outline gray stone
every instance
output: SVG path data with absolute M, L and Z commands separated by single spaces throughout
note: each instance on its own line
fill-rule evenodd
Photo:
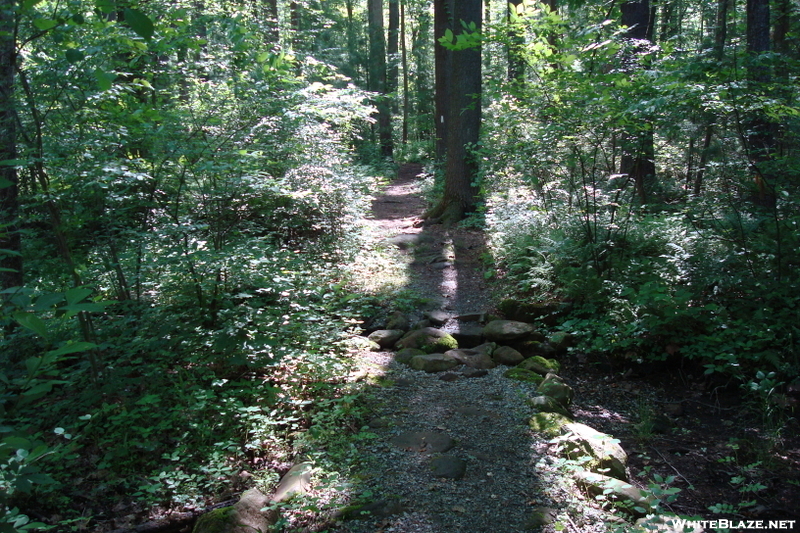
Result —
M 447 312 L 439 310 L 434 310 L 426 313 L 426 317 L 430 321 L 432 325 L 437 327 L 443 325 L 450 319 L 450 315 Z
M 539 356 L 547 358 L 554 357 L 557 353 L 555 349 L 548 343 L 544 342 L 544 336 L 538 332 L 534 332 L 528 340 L 521 342 L 515 343 L 514 347 L 520 351 L 526 357 Z M 542 336 L 542 339 L 536 339 L 536 337 Z
M 289 499 L 296 495 L 302 495 L 307 493 L 311 486 L 311 477 L 312 465 L 309 463 L 300 463 L 295 465 L 283 476 L 271 497 L 272 501 L 279 502 Z
M 457 479 L 462 479 L 466 471 L 466 462 L 459 458 L 449 455 L 442 455 L 432 459 L 430 463 L 430 467 L 433 474 L 436 477 L 459 480 Z
M 409 431 L 397 435 L 391 439 L 391 443 L 395 446 L 405 450 L 412 451 L 430 453 L 443 453 L 449 450 L 455 446 L 455 441 L 445 434 L 427 431 Z
M 560 377 L 555 374 L 550 373 L 546 375 L 544 380 L 539 384 L 538 391 L 539 395 L 549 396 L 565 407 L 569 407 L 574 396 L 574 392 L 572 388 L 563 381 Z
M 447 261 L 443 262 L 439 262 L 431 264 L 431 268 L 435 270 L 444 270 L 453 266 L 453 263 L 449 262 L 450 261 Z
M 389 427 L 391 423 L 390 419 L 383 417 L 377 417 L 372 419 L 368 422 L 368 426 L 373 429 L 377 429 Z
M 448 328 L 451 335 L 457 340 L 459 347 L 466 348 L 472 348 L 481 344 L 483 339 L 483 327 L 476 323 L 472 322 L 470 323 L 459 323 L 453 328 Z
M 556 440 L 562 445 L 565 455 L 569 458 L 575 460 L 584 457 L 590 457 L 589 463 L 582 465 L 587 469 L 598 473 L 602 472 L 609 476 L 626 482 L 628 478 L 627 469 L 627 454 L 613 437 L 580 423 L 571 423 L 564 426 L 562 430 L 564 434 Z
M 466 378 L 472 378 L 483 377 L 488 375 L 488 371 L 484 369 L 478 369 L 467 367 L 462 371 L 462 375 Z
M 355 350 L 366 350 L 377 351 L 381 350 L 380 345 L 372 341 L 365 337 L 361 336 L 355 336 L 348 339 L 347 342 L 347 346 Z
M 552 398 L 547 396 L 537 396 L 528 400 L 529 405 L 540 412 L 558 413 L 566 417 L 570 417 L 572 416 L 570 412 Z
M 563 331 L 552 333 L 548 339 L 549 344 L 553 347 L 558 354 L 566 353 L 570 347 L 574 346 L 574 335 Z
M 408 331 L 410 328 L 410 321 L 402 312 L 396 311 L 390 314 L 386 322 L 385 329 L 392 330 L 399 330 Z
M 492 360 L 491 356 L 487 354 L 485 350 L 471 349 L 458 349 L 445 352 L 445 355 L 451 357 L 460 363 L 472 368 L 481 369 L 490 369 L 495 367 L 496 363 Z
M 250 489 L 242 494 L 239 501 L 235 505 L 214 510 L 204 514 L 198 519 L 192 533 L 251 533 L 261 531 L 267 531 L 278 521 L 278 513 L 273 510 L 263 512 L 260 510 L 270 506 L 270 498 L 263 494 L 257 489 Z
M 533 356 L 522 361 L 517 367 L 533 371 L 543 376 L 547 375 L 549 373 L 556 373 L 560 371 L 560 366 L 559 362 L 553 359 L 546 359 L 541 356 Z
M 405 509 L 401 502 L 395 499 L 384 499 L 365 504 L 351 507 L 340 512 L 339 517 L 347 519 L 363 519 L 384 518 L 405 512 Z
M 484 312 L 464 312 L 466 313 L 458 314 L 456 318 L 461 321 L 468 322 L 484 322 L 486 315 Z
M 404 364 L 408 364 L 413 357 L 419 355 L 425 355 L 424 351 L 414 348 L 404 348 L 395 353 L 395 359 L 396 361 Z
M 538 385 L 545 379 L 538 374 L 532 371 L 515 367 L 509 369 L 504 373 L 504 377 L 516 380 L 530 383 L 534 383 Z
M 658 500 L 649 492 L 638 488 L 624 481 L 600 474 L 583 470 L 577 470 L 573 475 L 575 480 L 587 490 L 593 496 L 603 495 L 607 501 L 617 508 L 625 511 L 635 516 L 643 516 L 653 512 Z
M 410 248 L 431 240 L 429 237 L 419 234 L 400 234 L 389 239 L 388 240 L 389 243 L 403 250 Z
M 483 332 L 484 336 L 487 340 L 498 342 L 504 342 L 524 339 L 530 336 L 535 331 L 535 327 L 531 324 L 521 322 L 506 320 L 494 320 L 485 325 Z
M 377 343 L 382 348 L 390 348 L 406 333 L 402 330 L 398 329 L 383 329 L 381 330 L 377 330 L 371 333 L 367 338 L 371 341 Z
M 420 355 L 412 357 L 409 363 L 413 369 L 431 373 L 447 371 L 461 364 L 451 356 L 444 354 L 435 353 L 435 354 Z
M 556 520 L 557 514 L 557 510 L 546 507 L 535 507 L 532 511 L 530 516 L 526 522 L 525 527 L 527 529 L 537 529 L 546 525 L 551 524 Z
M 459 379 L 459 375 L 455 373 L 448 372 L 443 374 L 437 378 L 442 381 L 448 382 L 452 382 L 457 380 Z
M 397 349 L 410 348 L 414 348 L 422 350 L 427 353 L 442 352 L 449 350 L 458 348 L 458 343 L 451 335 L 441 330 L 430 327 L 426 327 L 421 329 L 412 331 L 403 336 L 395 345 Z
M 506 346 L 500 346 L 492 353 L 492 357 L 496 363 L 509 366 L 514 366 L 522 362 L 524 358 L 523 358 L 522 354 L 513 348 Z
M 532 416 L 529 422 L 531 429 L 548 437 L 556 437 L 562 433 L 562 428 L 568 424 L 572 423 L 572 419 L 557 413 L 541 412 Z

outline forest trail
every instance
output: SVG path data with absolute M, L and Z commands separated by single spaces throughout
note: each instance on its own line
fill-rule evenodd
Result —
M 424 373 L 395 362 L 393 352 L 363 352 L 366 365 L 386 369 L 386 385 L 372 392 L 370 425 L 379 438 L 359 443 L 364 470 L 356 474 L 363 480 L 353 496 L 353 504 L 368 504 L 360 510 L 370 512 L 361 518 L 343 521 L 334 531 L 353 533 L 395 532 L 412 533 L 486 532 L 498 533 L 528 530 L 533 505 L 551 505 L 544 493 L 541 469 L 536 465 L 543 457 L 544 442 L 530 431 L 527 424 L 531 412 L 524 399 L 536 391 L 531 385 L 503 377 L 504 365 L 487 371 L 458 367 L 447 373 Z M 373 218 L 367 221 L 370 231 L 382 234 L 408 256 L 410 287 L 429 297 L 429 309 L 419 311 L 438 311 L 446 321 L 440 328 L 451 331 L 463 325 L 455 316 L 489 311 L 490 302 L 480 258 L 484 246 L 482 234 L 476 230 L 422 225 L 424 203 L 419 191 L 420 165 L 405 165 L 397 178 L 373 203 Z

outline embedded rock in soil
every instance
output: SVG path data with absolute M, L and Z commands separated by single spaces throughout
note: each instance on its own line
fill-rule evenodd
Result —
M 345 519 L 361 519 L 384 518 L 405 512 L 405 508 L 400 501 L 395 500 L 384 499 L 362 505 L 356 505 L 340 511 L 339 516 Z
M 555 521 L 557 514 L 557 510 L 546 507 L 538 507 L 532 510 L 531 515 L 525 525 L 526 529 L 537 529 L 541 527 L 552 523 Z
M 466 462 L 459 458 L 449 455 L 442 455 L 431 459 L 430 466 L 433 475 L 437 477 L 457 480 L 462 479 L 466 471 Z
M 394 346 L 399 349 L 408 348 L 415 348 L 420 349 L 427 353 L 442 352 L 449 350 L 458 348 L 457 341 L 449 334 L 441 330 L 430 327 L 425 327 L 421 329 L 412 331 L 403 336 Z
M 455 446 L 455 441 L 445 434 L 427 431 L 409 431 L 397 435 L 390 440 L 392 444 L 402 449 L 411 451 L 431 453 L 443 453 L 449 450 Z
M 565 407 L 569 407 L 574 396 L 574 390 L 568 385 L 558 376 L 552 373 L 548 373 L 538 387 L 538 391 L 540 395 L 549 396 Z
M 524 359 L 521 353 L 513 348 L 506 346 L 501 346 L 492 353 L 492 357 L 497 364 L 512 366 L 519 365 Z
M 612 477 L 624 481 L 628 480 L 627 467 L 627 454 L 612 436 L 598 431 L 584 424 L 576 423 L 571 423 L 563 426 L 562 430 L 565 434 L 557 439 L 562 443 L 565 455 L 570 459 L 577 460 L 582 457 L 591 457 L 590 461 L 584 467 L 595 472 L 603 471 Z
M 537 396 L 528 400 L 528 404 L 539 412 L 557 413 L 566 417 L 572 417 L 571 413 L 552 398 L 547 396 Z
M 556 355 L 556 351 L 555 348 L 546 342 L 543 342 L 544 338 L 545 337 L 538 332 L 534 332 L 533 336 L 542 336 L 541 340 L 530 339 L 522 342 L 514 343 L 514 347 L 520 351 L 526 357 L 538 356 L 545 357 L 552 357 Z
M 481 369 L 490 369 L 496 366 L 490 355 L 483 350 L 473 349 L 458 349 L 445 352 L 445 355 L 451 357 L 459 363 L 472 368 Z
M 486 324 L 483 331 L 485 338 L 491 341 L 502 342 L 525 339 L 535 332 L 535 327 L 531 324 L 521 322 L 506 320 L 494 320 Z
M 485 322 L 486 313 L 482 312 L 466 312 L 458 315 L 456 317 L 457 320 L 465 322 Z
M 282 477 L 271 498 L 272 501 L 279 502 L 287 500 L 296 495 L 302 495 L 307 493 L 311 486 L 311 475 L 312 465 L 309 463 L 300 463 L 295 465 Z
M 438 327 L 443 325 L 450 319 L 450 315 L 447 312 L 439 310 L 434 310 L 426 313 L 426 318 L 430 321 L 432 325 Z
M 488 371 L 484 369 L 478 369 L 467 367 L 462 371 L 462 375 L 466 378 L 474 378 L 483 377 L 488 375 Z
M 359 336 L 355 336 L 347 339 L 346 344 L 349 348 L 356 349 L 378 351 L 382 348 L 377 343 L 372 341 L 365 337 Z
M 239 501 L 235 505 L 214 510 L 201 516 L 194 526 L 193 533 L 251 533 L 255 531 L 268 531 L 278 518 L 277 512 L 273 511 L 262 512 L 261 510 L 270 504 L 270 498 L 263 494 L 257 489 L 250 489 L 242 494 Z
M 448 332 L 455 338 L 461 348 L 473 348 L 481 344 L 483 337 L 483 327 L 476 323 L 459 323 L 453 328 L 448 328 Z
M 507 378 L 531 383 L 540 384 L 544 379 L 543 377 L 536 373 L 532 371 L 519 368 L 515 367 L 508 370 L 503 374 Z
M 560 414 L 556 413 L 543 412 L 533 415 L 529 422 L 529 424 L 532 430 L 550 437 L 556 437 L 562 433 L 562 427 L 573 422 L 571 419 Z
M 557 353 L 562 354 L 567 352 L 568 348 L 574 345 L 574 335 L 562 331 L 552 333 L 548 340 L 549 343 Z
M 533 356 L 522 361 L 517 367 L 520 368 L 533 371 L 543 376 L 549 373 L 556 373 L 560 371 L 560 366 L 559 362 L 553 359 L 546 359 L 540 356 Z
M 574 479 L 593 496 L 605 495 L 605 499 L 615 507 L 636 516 L 643 516 L 654 511 L 657 501 L 655 497 L 647 491 L 638 488 L 624 481 L 600 474 L 583 470 L 578 470 L 573 475 Z
M 390 348 L 406 333 L 402 330 L 398 329 L 382 329 L 372 332 L 367 338 L 371 341 L 377 343 L 382 348 Z
M 446 354 L 435 353 L 435 354 L 420 355 L 412 357 L 409 364 L 413 369 L 431 373 L 441 372 L 449 370 L 461 364 L 451 356 Z
M 384 329 L 393 330 L 399 330 L 408 331 L 411 325 L 409 320 L 402 312 L 396 311 L 389 315 Z
M 404 250 L 421 244 L 430 240 L 430 238 L 421 234 L 400 234 L 388 239 L 388 242 L 400 249 Z
M 439 376 L 439 380 L 447 382 L 451 382 L 455 381 L 459 379 L 459 375 L 455 373 L 448 372 Z

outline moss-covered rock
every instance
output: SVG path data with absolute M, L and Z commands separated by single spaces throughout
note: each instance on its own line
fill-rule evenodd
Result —
M 425 355 L 424 351 L 414 348 L 405 348 L 398 351 L 395 355 L 395 360 L 403 364 L 409 364 L 411 359 L 415 356 L 420 355 Z
M 443 353 L 449 350 L 458 348 L 458 344 L 454 337 L 447 333 L 438 329 L 430 327 L 426 327 L 421 329 L 412 331 L 403 336 L 394 346 L 399 349 L 410 348 L 415 348 L 423 351 L 426 353 Z
M 538 387 L 538 391 L 540 395 L 548 396 L 552 398 L 564 407 L 569 407 L 574 396 L 574 392 L 572 388 L 564 382 L 562 378 L 557 375 L 549 372 Z
M 571 419 L 557 413 L 544 412 L 533 415 L 529 422 L 531 429 L 546 436 L 553 437 L 559 436 L 562 432 L 562 428 L 568 424 L 572 423 Z
M 570 333 L 559 331 L 550 335 L 548 339 L 549 344 L 560 354 L 566 353 L 570 347 L 574 346 L 575 342 L 575 336 Z
M 441 372 L 452 369 L 460 363 L 451 356 L 444 354 L 436 353 L 434 354 L 419 355 L 412 357 L 409 364 L 413 369 L 430 373 Z
M 548 412 L 560 414 L 571 418 L 570 412 L 552 398 L 547 396 L 536 396 L 536 397 L 529 399 L 527 403 L 539 412 Z
M 522 361 L 516 368 L 520 368 L 533 371 L 543 376 L 547 375 L 549 373 L 558 373 L 560 370 L 560 363 L 554 359 L 547 359 L 541 356 L 533 356 Z
M 542 382 L 544 378 L 538 374 L 532 371 L 516 367 L 508 370 L 504 373 L 504 376 L 510 379 L 538 384 Z
M 192 533 L 255 533 L 267 531 L 279 519 L 276 511 L 261 511 L 270 504 L 270 498 L 256 489 L 251 489 L 244 492 L 235 505 L 214 510 L 201 516 L 196 523 Z
M 657 504 L 657 500 L 653 494 L 618 479 L 584 470 L 577 470 L 573 475 L 576 481 L 590 494 L 594 496 L 603 495 L 610 504 L 619 509 L 640 517 L 653 512 Z

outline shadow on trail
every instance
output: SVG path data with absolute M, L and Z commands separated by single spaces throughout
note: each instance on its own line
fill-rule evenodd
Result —
M 499 533 L 524 531 L 530 517 L 530 503 L 542 497 L 542 483 L 536 464 L 540 457 L 527 426 L 528 414 L 521 398 L 526 385 L 502 377 L 503 367 L 470 377 L 466 367 L 457 367 L 445 373 L 420 373 L 394 362 L 388 386 L 373 389 L 377 402 L 370 423 L 379 440 L 364 449 L 372 470 L 361 474 L 367 481 L 359 490 L 373 494 L 365 508 L 369 512 L 364 520 L 345 520 L 335 531 L 358 533 L 389 531 L 415 533 Z M 386 239 L 408 256 L 408 287 L 426 298 L 425 308 L 412 311 L 412 321 L 426 316 L 430 326 L 452 333 L 463 349 L 482 344 L 480 316 L 491 311 L 480 258 L 486 246 L 481 231 L 421 223 L 425 206 L 418 189 L 422 166 L 405 165 L 383 195 L 375 198 L 373 220 L 389 232 Z M 460 475 L 437 475 L 439 461 L 465 468 Z M 373 360 L 391 361 L 394 355 L 384 351 Z

